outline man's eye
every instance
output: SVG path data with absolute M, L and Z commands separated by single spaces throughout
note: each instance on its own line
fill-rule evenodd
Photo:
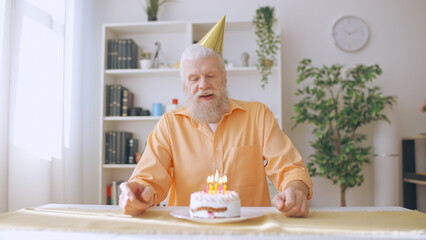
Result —
M 200 78 L 197 77 L 195 78 L 191 78 L 188 80 L 192 81 L 196 81 Z
M 208 78 L 214 78 L 216 76 L 214 75 L 207 75 Z

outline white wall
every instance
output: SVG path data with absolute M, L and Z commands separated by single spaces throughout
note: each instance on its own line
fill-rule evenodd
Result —
M 312 139 L 310 126 L 300 126 L 292 132 L 291 128 L 294 123 L 291 119 L 293 115 L 293 106 L 297 101 L 293 94 L 296 88 L 295 81 L 297 75 L 296 70 L 299 60 L 310 57 L 315 65 L 338 63 L 354 66 L 356 64 L 380 64 L 384 73 L 376 82 L 386 95 L 397 95 L 399 112 L 398 129 L 402 136 L 413 136 L 426 131 L 426 114 L 418 111 L 426 96 L 426 67 L 426 0 L 321 0 L 283 0 L 279 1 L 243 0 L 218 0 L 214 1 L 200 0 L 181 0 L 165 4 L 160 9 L 159 20 L 207 20 L 214 21 L 226 14 L 228 20 L 251 20 L 259 6 L 269 5 L 275 6 L 281 29 L 282 42 L 283 96 L 283 129 L 292 139 L 305 159 L 313 152 L 308 142 Z M 98 122 L 100 104 L 98 95 L 100 60 L 100 46 L 93 43 L 94 38 L 99 40 L 101 25 L 94 27 L 93 32 L 88 34 L 89 44 L 97 48 L 88 49 L 92 68 L 86 72 L 90 75 L 87 92 L 94 96 L 94 101 L 89 104 L 87 112 L 90 116 L 86 128 L 90 141 L 86 140 L 84 166 L 90 166 L 92 161 L 96 161 L 98 153 L 98 141 L 92 136 L 99 136 L 97 127 L 90 128 Z M 371 36 L 368 45 L 359 52 L 351 53 L 342 52 L 334 46 L 330 38 L 331 26 L 336 19 L 348 13 L 360 17 L 369 25 Z M 95 18 L 101 18 L 101 23 L 146 21 L 146 16 L 138 0 L 98 0 L 96 12 L 92 12 Z M 366 179 L 363 186 L 348 191 L 347 198 L 348 206 L 366 206 L 374 204 L 373 165 L 367 165 L 364 171 Z M 325 179 L 314 178 L 314 196 L 312 206 L 339 206 L 339 188 Z M 366 126 L 363 131 L 370 134 L 368 144 L 372 144 L 371 136 L 374 126 Z M 95 188 L 97 176 L 93 175 L 88 183 L 90 190 Z M 88 197 L 87 202 L 96 197 Z

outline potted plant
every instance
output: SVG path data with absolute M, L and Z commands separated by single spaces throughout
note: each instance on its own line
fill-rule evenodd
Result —
M 149 51 L 143 50 L 141 54 L 140 65 L 141 69 L 148 69 L 152 68 L 152 61 L 151 57 L 152 55 Z
M 370 86 L 382 71 L 378 65 L 367 66 L 361 65 L 349 69 L 343 74 L 344 66 L 339 64 L 335 64 L 329 67 L 325 65 L 321 68 L 312 66 L 310 59 L 303 59 L 298 66 L 298 84 L 308 79 L 312 80 L 308 85 L 296 90 L 295 95 L 303 98 L 294 105 L 296 122 L 293 128 L 302 123 L 314 124 L 313 134 L 315 140 L 310 144 L 314 149 L 315 153 L 310 156 L 311 162 L 307 166 L 311 176 L 321 176 L 329 179 L 340 186 L 340 200 L 341 206 L 346 206 L 345 194 L 347 189 L 362 185 L 364 177 L 361 171 L 364 163 L 369 163 L 370 146 L 361 146 L 362 142 L 366 139 L 366 135 L 359 132 L 359 128 L 374 121 L 383 120 L 390 121 L 382 112 L 387 106 L 391 107 L 395 101 L 395 97 L 382 95 L 378 86 Z
M 157 17 L 159 9 L 160 6 L 166 2 L 170 1 L 168 0 L 145 0 L 146 2 L 146 6 L 145 4 L 144 9 L 147 15 L 148 19 L 148 21 L 157 21 Z
M 264 6 L 266 7 L 261 7 L 256 10 L 256 14 L 253 20 L 253 24 L 255 25 L 255 29 L 256 41 L 258 48 L 256 51 L 258 58 L 256 66 L 262 77 L 261 81 L 262 83 L 262 87 L 263 89 L 268 82 L 268 76 L 271 75 L 271 67 L 275 64 L 277 51 L 279 48 L 280 39 L 279 35 L 276 35 L 273 27 L 277 19 L 274 16 L 274 7 Z

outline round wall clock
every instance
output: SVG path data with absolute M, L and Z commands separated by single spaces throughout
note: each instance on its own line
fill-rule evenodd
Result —
M 332 31 L 332 36 L 337 47 L 345 51 L 356 51 L 364 47 L 367 43 L 369 36 L 369 30 L 367 24 L 361 19 L 355 16 L 343 16 L 336 21 L 333 26 Z

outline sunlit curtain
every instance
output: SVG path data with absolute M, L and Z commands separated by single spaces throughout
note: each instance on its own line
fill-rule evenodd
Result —
M 69 126 L 72 77 L 71 72 L 72 64 L 72 43 L 69 39 L 72 35 L 73 9 L 72 0 L 16 0 L 10 2 L 13 6 L 11 35 L 9 61 L 10 59 L 10 73 L 8 77 L 10 86 L 9 103 L 9 112 L 8 181 L 8 209 L 12 210 L 23 207 L 39 205 L 63 200 L 65 190 L 64 177 L 66 164 L 64 155 L 64 151 L 69 143 Z
M 10 25 L 10 15 L 7 10 L 11 10 L 10 2 L 6 2 L 6 0 L 0 0 L 0 212 L 4 212 L 7 211 L 8 203 L 7 205 L 8 197 L 8 157 L 9 125 L 8 121 L 9 117 L 9 87 L 8 72 L 9 64 L 7 61 L 7 56 L 9 56 L 6 46 L 8 45 L 8 39 L 10 28 L 6 27 Z
M 50 160 L 54 158 L 61 158 L 63 119 L 63 95 L 64 73 L 64 34 L 65 0 L 50 1 L 34 0 L 27 0 L 22 7 L 22 19 L 19 15 L 21 21 L 17 44 L 19 49 L 16 61 L 15 84 L 13 124 L 12 137 L 14 146 L 23 150 L 43 160 Z

